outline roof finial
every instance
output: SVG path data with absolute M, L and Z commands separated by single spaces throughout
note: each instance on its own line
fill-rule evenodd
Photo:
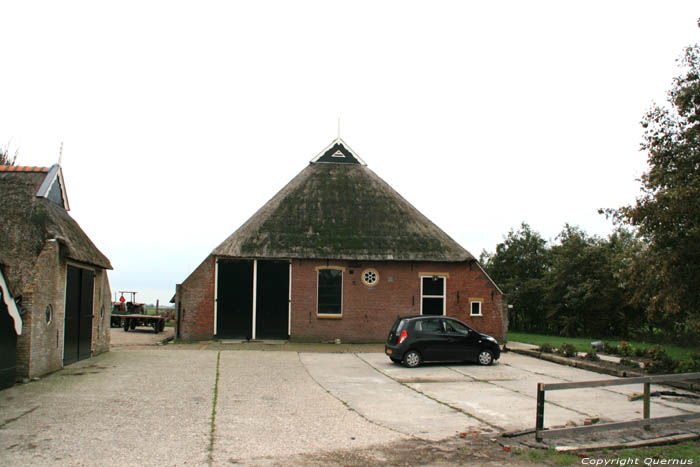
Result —
M 337 131 L 338 129 L 337 139 L 340 139 L 340 116 L 338 116 L 338 126 Z
M 61 166 L 62 164 L 62 158 L 63 146 L 63 142 L 61 142 L 60 145 L 59 154 L 58 165 Z

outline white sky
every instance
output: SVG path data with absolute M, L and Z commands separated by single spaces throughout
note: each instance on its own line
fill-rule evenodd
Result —
M 282 1 L 228 2 L 196 1 L 43 2 L 4 0 L 0 5 L 0 144 L 19 150 L 19 164 L 47 166 L 57 162 L 60 144 L 64 142 L 63 165 L 72 215 L 115 266 L 110 276 L 112 290 L 139 290 L 139 300 L 168 302 L 178 284 L 219 244 L 300 171 L 337 135 L 337 118 L 341 116 L 341 136 L 369 167 L 476 257 L 484 249 L 492 251 L 508 230 L 525 221 L 546 238 L 554 238 L 566 222 L 582 226 L 589 234 L 608 235 L 612 226 L 596 209 L 631 203 L 639 193 L 638 177 L 646 167 L 646 156 L 639 151 L 642 117 L 653 101 L 662 102 L 678 70 L 675 61 L 685 46 L 698 42 L 700 7 L 696 1 L 477 2 L 455 1 Z

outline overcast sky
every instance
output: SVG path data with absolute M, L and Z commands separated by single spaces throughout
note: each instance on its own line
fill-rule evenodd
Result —
M 64 144 L 62 163 L 72 215 L 115 267 L 110 276 L 112 290 L 138 290 L 140 300 L 168 302 L 178 284 L 219 244 L 300 171 L 336 137 L 339 116 L 342 138 L 375 172 L 476 257 L 484 249 L 491 251 L 509 230 L 526 221 L 547 239 L 554 239 L 566 221 L 603 237 L 613 228 L 596 209 L 631 203 L 639 193 L 638 178 L 646 166 L 646 155 L 640 152 L 641 118 L 653 101 L 662 102 L 678 69 L 675 63 L 685 46 L 698 42 L 700 9 L 697 1 L 476 2 L 456 1 L 273 1 L 229 2 L 194 1 L 44 2 L 4 0 L 0 5 L 0 144 L 19 151 L 19 164 L 49 166 L 58 161 L 60 144 Z

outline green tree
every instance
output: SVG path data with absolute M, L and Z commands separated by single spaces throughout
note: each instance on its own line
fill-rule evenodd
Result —
M 3 147 L 0 147 L 0 165 L 15 165 L 17 157 L 18 151 L 15 151 L 14 155 L 10 156 L 9 143 Z
M 566 336 L 626 336 L 643 325 L 644 312 L 630 303 L 631 292 L 625 279 L 629 276 L 629 257 L 637 246 L 637 241 L 631 233 L 621 229 L 613 233 L 606 239 L 587 235 L 582 229 L 567 224 L 557 238 L 560 242 L 551 248 L 552 264 L 544 279 L 546 284 L 545 302 L 547 310 L 547 320 L 558 334 Z
M 493 254 L 483 251 L 480 258 L 481 262 L 491 277 L 495 280 L 508 296 L 508 302 L 512 307 L 509 312 L 509 321 L 511 329 L 518 330 L 544 332 L 548 331 L 548 324 L 545 318 L 543 278 L 549 266 L 549 251 L 545 240 L 536 232 L 532 231 L 529 225 L 523 222 L 518 231 L 510 230 L 502 242 L 496 246 L 496 250 Z
M 682 73 L 674 80 L 668 95 L 668 106 L 655 105 L 644 117 L 641 124 L 645 130 L 641 147 L 648 155 L 648 170 L 641 176 L 642 194 L 634 204 L 608 211 L 617 221 L 634 227 L 647 244 L 637 263 L 638 284 L 652 287 L 638 293 L 643 294 L 648 291 L 648 310 L 650 322 L 664 323 L 667 329 L 686 329 L 691 332 L 700 332 L 700 77 L 700 48 L 696 45 L 687 48 L 680 62 Z

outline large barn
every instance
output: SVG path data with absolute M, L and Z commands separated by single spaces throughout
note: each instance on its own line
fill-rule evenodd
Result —
M 368 168 L 362 159 L 338 138 L 244 224 L 217 247 L 176 289 L 177 322 L 176 337 L 187 340 L 220 339 L 322 341 L 339 339 L 351 342 L 371 342 L 385 339 L 397 316 L 430 314 L 456 317 L 477 329 L 504 340 L 507 332 L 507 315 L 504 295 L 471 254 L 442 231 Z
M 0 350 L 0 387 L 11 385 L 16 377 L 32 378 L 57 370 L 66 365 L 109 350 L 109 318 L 111 294 L 106 271 L 113 268 L 108 259 L 102 254 L 68 213 L 69 207 L 61 166 L 55 165 L 49 168 L 42 167 L 0 166 L 0 295 Z

